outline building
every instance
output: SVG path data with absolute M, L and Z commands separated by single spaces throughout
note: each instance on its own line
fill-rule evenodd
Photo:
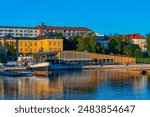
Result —
M 4 37 L 0 39 L 0 43 L 4 46 L 5 41 L 6 42 L 13 45 L 16 49 L 18 53 L 22 53 L 24 54 L 31 53 L 46 52 L 59 51 L 63 51 L 63 39 L 60 39 L 52 37 L 44 37 L 28 38 L 22 37 L 18 38 L 7 36 L 8 37 Z
M 29 27 L 21 27 L 7 26 L 0 26 L 0 37 L 3 37 L 9 35 L 15 37 L 29 37 L 33 38 L 38 36 L 39 34 L 39 30 L 35 29 L 37 28 Z
M 129 39 L 130 43 L 139 45 L 144 53 L 145 50 L 146 52 L 146 46 L 145 48 L 146 44 L 146 39 L 142 36 L 138 34 L 129 34 L 127 35 L 123 35 L 125 36 Z
M 108 43 L 109 39 L 106 35 L 97 33 L 94 34 L 97 36 L 97 43 L 99 44 L 103 44 L 105 48 L 108 48 Z
M 23 37 L 34 38 L 38 36 L 42 36 L 49 33 L 53 35 L 54 34 L 58 33 L 59 35 L 60 33 L 67 39 L 69 39 L 70 36 L 74 35 L 76 36 L 82 33 L 85 34 L 92 32 L 90 29 L 82 27 L 62 27 L 52 26 L 48 26 L 44 25 L 44 24 L 43 22 L 41 26 L 29 27 L 24 27 L 8 26 L 0 26 L 0 37 L 4 37 L 10 35 L 8 36 L 19 37 Z
M 63 52 L 58 52 L 57 56 L 56 54 L 57 58 L 58 58 L 63 61 L 73 63 L 78 62 L 82 63 L 81 62 L 83 63 L 84 61 L 85 63 L 89 61 L 95 61 L 99 63 L 109 64 L 120 63 L 118 64 L 122 63 L 120 64 L 125 63 L 135 63 L 136 61 L 136 59 L 134 58 L 128 57 L 118 56 L 114 56 L 110 55 L 102 54 L 89 53 L 85 52 L 71 51 L 61 51 Z
M 44 24 L 43 22 L 41 26 L 36 26 L 35 28 L 39 30 L 39 34 L 42 35 L 44 35 L 48 33 L 55 34 L 55 33 L 59 33 L 63 34 L 63 36 L 67 39 L 69 39 L 70 36 L 75 35 L 76 36 L 82 33 L 86 34 L 92 32 L 90 29 L 82 27 L 63 27 L 49 26 L 44 25 Z

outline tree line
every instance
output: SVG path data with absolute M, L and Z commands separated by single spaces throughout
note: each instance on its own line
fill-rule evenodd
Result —
M 128 38 L 122 35 L 115 34 L 112 36 L 110 38 L 108 42 L 108 48 L 105 48 L 103 43 L 99 44 L 98 42 L 97 44 L 97 38 L 95 34 L 93 33 L 86 34 L 82 33 L 82 34 L 76 36 L 74 35 L 70 36 L 70 38 L 69 39 L 65 39 L 66 38 L 62 35 L 64 34 L 57 33 L 56 35 L 64 39 L 64 46 L 64 50 L 70 50 L 86 52 L 95 53 L 103 54 L 116 55 L 132 57 L 139 58 L 148 57 L 146 58 L 150 57 L 150 35 L 149 33 L 146 37 L 146 43 L 145 47 L 147 48 L 147 53 L 143 53 L 140 47 L 136 44 L 132 44 Z M 13 60 L 17 60 L 17 54 L 16 50 L 14 46 L 8 43 L 5 43 L 5 47 L 7 50 L 7 54 L 6 56 L 2 56 L 1 54 L 0 61 L 0 62 L 4 62 Z
M 150 56 L 150 34 L 147 35 L 146 40 L 147 38 L 145 46 L 147 49 L 147 53 L 143 53 L 141 47 L 139 45 L 135 44 L 133 44 L 130 40 L 130 39 L 125 36 L 117 34 L 115 34 L 112 36 L 110 38 L 108 42 L 108 48 L 105 48 L 103 43 L 99 44 L 97 42 L 97 38 L 94 33 L 91 33 L 87 34 L 83 34 L 76 36 L 71 36 L 69 40 L 68 39 L 64 39 L 64 50 L 72 50 L 86 52 L 97 53 L 104 54 L 117 55 L 131 57 L 139 58 L 146 57 Z

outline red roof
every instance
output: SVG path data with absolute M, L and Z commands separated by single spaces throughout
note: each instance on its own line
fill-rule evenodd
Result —
M 144 37 L 138 34 L 130 34 L 126 35 L 123 35 L 130 39 L 146 39 Z
M 128 38 L 129 39 L 146 39 L 144 37 L 138 34 L 129 34 L 125 35 L 122 35 Z M 109 40 L 110 39 L 114 36 L 108 36 Z
M 92 31 L 90 29 L 82 27 L 63 27 L 51 26 L 47 26 L 42 23 L 42 26 L 36 26 L 35 28 L 39 29 L 43 30 L 41 29 L 50 30 L 63 30 L 76 31 Z

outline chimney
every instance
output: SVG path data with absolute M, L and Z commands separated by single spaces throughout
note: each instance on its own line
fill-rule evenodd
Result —
M 42 22 L 42 27 L 45 27 L 44 22 Z

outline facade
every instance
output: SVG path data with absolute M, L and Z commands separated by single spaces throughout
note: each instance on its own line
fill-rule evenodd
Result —
M 69 39 L 70 36 L 75 35 L 76 36 L 82 33 L 86 34 L 92 32 L 90 29 L 82 27 L 60 27 L 48 26 L 44 25 L 44 24 L 43 22 L 41 26 L 36 26 L 35 28 L 39 30 L 39 34 L 42 35 L 44 35 L 48 33 L 54 34 L 57 33 L 62 33 L 65 38 L 68 39 Z
M 39 30 L 36 29 L 32 27 L 20 27 L 6 26 L 0 26 L 0 37 L 8 36 L 9 35 L 15 37 L 28 37 L 33 38 L 38 36 L 39 34 Z
M 142 36 L 138 34 L 127 34 L 129 35 L 125 35 L 130 41 L 130 43 L 139 45 L 141 48 L 143 52 L 146 51 L 146 46 L 145 48 L 146 44 L 146 39 Z
M 99 44 L 103 44 L 105 48 L 108 48 L 108 43 L 109 39 L 106 35 L 97 33 L 94 34 L 97 36 L 97 43 Z
M 4 42 L 6 42 L 13 45 L 16 49 L 18 53 L 22 53 L 24 54 L 31 53 L 46 52 L 59 51 L 63 51 L 63 39 L 49 38 L 17 38 L 11 37 L 9 38 L 2 38 L 1 37 L 0 42 L 4 47 Z
M 86 34 L 92 32 L 90 29 L 82 27 L 64 27 L 48 26 L 44 25 L 44 24 L 43 22 L 41 26 L 31 27 L 23 27 L 7 26 L 0 26 L 0 37 L 10 36 L 17 37 L 21 37 L 34 38 L 38 36 L 42 36 L 49 33 L 52 34 L 60 33 L 64 35 L 63 36 L 67 39 L 69 39 L 70 36 L 74 35 L 76 36 L 82 33 Z

